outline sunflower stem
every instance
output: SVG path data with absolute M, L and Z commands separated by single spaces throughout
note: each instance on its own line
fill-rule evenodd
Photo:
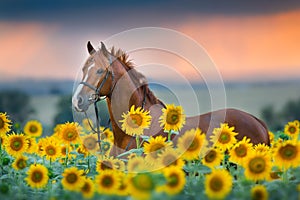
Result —
M 170 142 L 171 141 L 171 137 L 172 133 L 170 129 L 168 132 L 168 142 Z
M 69 151 L 68 150 L 68 145 L 66 148 L 66 154 L 65 163 L 65 167 L 67 167 L 68 159 L 68 155 Z
M 88 169 L 90 172 L 90 155 L 88 155 Z
M 288 170 L 284 168 L 283 169 L 283 175 L 282 179 L 283 177 L 283 182 L 284 184 L 288 184 L 288 172 L 287 174 Z
M 140 147 L 140 139 L 139 135 L 136 135 L 136 144 L 138 150 Z

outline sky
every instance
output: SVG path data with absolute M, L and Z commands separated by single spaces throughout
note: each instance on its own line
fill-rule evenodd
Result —
M 157 1 L 143 1 L 139 0 L 125 1 L 91 1 L 69 0 L 62 1 L 58 0 L 45 1 L 35 0 L 0 0 L 0 81 L 32 78 L 37 79 L 76 79 L 77 74 L 88 55 L 85 44 L 90 40 L 95 46 L 113 35 L 130 29 L 142 27 L 161 27 L 175 30 L 192 38 L 204 48 L 216 65 L 225 81 L 300 80 L 300 0 L 275 0 L 271 1 L 263 0 L 242 1 L 238 0 L 186 1 L 173 0 Z M 187 67 L 181 67 L 182 71 L 192 78 L 193 71 L 183 62 L 178 61 L 174 69 L 180 64 Z M 152 77 L 159 76 L 159 71 L 152 71 Z M 136 58 L 132 55 L 133 62 L 137 61 L 142 58 Z

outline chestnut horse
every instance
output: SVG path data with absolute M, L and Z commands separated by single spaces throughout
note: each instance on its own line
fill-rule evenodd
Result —
M 115 140 L 114 141 L 116 147 L 115 153 L 117 154 L 136 147 L 135 141 L 132 137 L 126 134 L 122 131 L 120 122 L 122 113 L 127 112 L 131 106 L 142 107 L 146 110 L 149 110 L 152 117 L 150 128 L 145 130 L 144 134 L 149 136 L 166 135 L 160 126 L 158 121 L 162 113 L 161 109 L 165 106 L 152 92 L 149 88 L 145 77 L 135 69 L 130 61 L 128 61 L 128 55 L 120 50 L 116 51 L 113 47 L 110 53 L 102 42 L 101 49 L 95 50 L 89 41 L 87 46 L 90 56 L 86 61 L 83 68 L 83 77 L 73 96 L 72 102 L 75 109 L 79 112 L 85 112 L 91 104 L 101 97 L 106 97 L 112 127 Z M 235 126 L 235 132 L 239 132 L 236 137 L 239 141 L 245 136 L 251 139 L 252 144 L 264 143 L 269 145 L 269 140 L 268 129 L 265 123 L 252 115 L 242 111 L 234 109 L 223 109 L 192 117 L 187 117 L 185 125 L 178 135 L 172 137 L 172 140 L 176 143 L 178 137 L 187 130 L 198 127 L 209 137 L 212 133 L 213 129 L 220 126 L 220 123 L 228 123 L 229 126 Z

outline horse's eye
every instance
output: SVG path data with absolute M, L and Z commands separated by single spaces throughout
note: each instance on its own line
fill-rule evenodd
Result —
M 102 69 L 98 69 L 97 72 L 97 74 L 101 74 L 105 71 Z

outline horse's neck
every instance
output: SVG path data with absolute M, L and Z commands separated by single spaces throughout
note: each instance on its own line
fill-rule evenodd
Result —
M 156 98 L 150 90 L 147 85 L 137 88 L 131 80 L 130 77 L 125 74 L 122 78 L 122 80 L 118 81 L 111 96 L 107 100 L 108 108 L 112 125 L 112 127 L 115 139 L 115 144 L 119 147 L 124 149 L 130 141 L 132 137 L 128 135 L 121 129 L 121 125 L 120 121 L 122 118 L 122 114 L 127 112 L 133 104 L 136 108 L 138 107 L 142 107 L 142 105 L 145 110 L 149 110 L 152 118 L 152 122 L 150 128 L 145 130 L 144 133 L 146 135 L 155 135 L 160 134 L 162 130 L 158 123 L 159 119 L 161 115 L 161 110 L 164 104 Z

